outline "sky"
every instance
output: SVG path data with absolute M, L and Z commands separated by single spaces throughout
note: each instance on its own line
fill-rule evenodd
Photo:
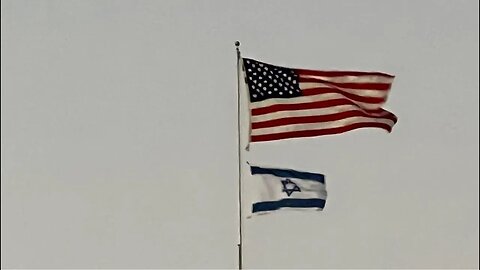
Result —
M 244 220 L 244 267 L 249 268 L 479 268 L 479 129 L 478 0 L 336 1 L 186 1 L 5 0 L 1 2 L 1 268 L 235 268 L 237 264 L 238 205 L 237 114 L 237 74 L 234 42 L 240 39 L 242 55 L 281 66 L 316 69 L 383 71 L 396 76 L 386 107 L 400 118 L 391 135 L 379 129 L 362 129 L 339 135 L 252 144 L 241 160 L 261 165 L 325 173 L 329 196 L 324 212 L 281 212 Z M 242 98 L 242 141 L 246 134 L 248 113 Z M 251 181 L 243 161 L 244 183 Z M 244 210 L 251 206 L 244 200 Z M 253 191 L 246 189 L 245 198 Z

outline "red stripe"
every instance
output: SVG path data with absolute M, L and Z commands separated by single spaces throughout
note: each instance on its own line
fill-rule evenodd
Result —
M 333 93 L 337 93 L 342 95 L 352 100 L 353 100 L 366 103 L 378 104 L 382 104 L 386 102 L 386 98 L 375 97 L 361 96 L 343 91 L 335 88 L 321 87 L 317 87 L 319 88 L 314 88 L 302 89 L 302 96 L 311 96 L 321 94 Z
M 299 77 L 299 82 L 305 82 L 322 83 L 342 88 L 348 88 L 358 90 L 377 90 L 386 91 L 390 89 L 391 88 L 391 84 L 387 83 L 338 83 L 330 82 L 326 80 L 316 79 L 318 78 Z
M 264 107 L 257 108 L 251 109 L 251 115 L 254 116 L 266 114 L 281 111 L 300 110 L 315 109 L 345 105 L 352 105 L 356 106 L 360 108 L 357 104 L 352 101 L 345 98 L 339 98 L 341 99 L 336 99 L 321 101 L 310 102 L 290 104 L 276 104 Z M 375 113 L 382 112 L 382 109 L 379 108 L 378 110 L 364 110 L 370 113 Z
M 295 69 L 296 72 L 300 75 L 307 75 L 320 76 L 329 77 L 350 76 L 369 76 L 373 75 L 378 76 L 382 76 L 388 78 L 394 78 L 395 76 L 389 74 L 378 72 L 371 72 L 349 71 L 323 71 L 317 70 L 299 69 Z
M 277 140 L 285 139 L 290 138 L 311 137 L 316 136 L 337 134 L 347 132 L 355 129 L 371 127 L 372 128 L 381 128 L 391 132 L 392 126 L 382 123 L 370 122 L 365 123 L 355 123 L 347 126 L 335 128 L 326 129 L 318 130 L 314 130 L 296 131 L 280 133 L 260 135 L 255 135 L 251 136 L 251 142 L 257 142 Z
M 368 114 L 359 110 L 353 110 L 349 111 L 342 112 L 326 115 L 304 116 L 294 117 L 288 117 L 270 120 L 259 122 L 254 122 L 251 124 L 251 128 L 254 129 L 268 128 L 272 127 L 290 125 L 298 124 L 315 123 L 328 122 L 340 120 L 353 117 L 365 117 L 381 119 L 388 119 L 396 122 L 397 120 L 396 116 L 390 113 L 386 113 L 385 115 L 381 116 L 377 116 Z

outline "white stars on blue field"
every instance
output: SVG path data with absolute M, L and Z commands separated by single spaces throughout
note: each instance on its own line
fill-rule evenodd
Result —
M 301 91 L 299 87 L 298 76 L 293 69 L 275 66 L 250 59 L 244 58 L 244 65 L 246 73 L 246 81 L 249 87 L 250 99 L 251 102 L 255 102 L 265 100 L 271 98 L 288 98 L 301 96 Z

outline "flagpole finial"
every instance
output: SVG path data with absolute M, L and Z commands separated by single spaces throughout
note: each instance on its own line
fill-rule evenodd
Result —
M 238 41 L 235 41 L 236 51 L 237 56 L 237 60 L 239 60 L 241 58 L 240 53 L 239 47 L 240 45 L 240 41 L 236 40 Z

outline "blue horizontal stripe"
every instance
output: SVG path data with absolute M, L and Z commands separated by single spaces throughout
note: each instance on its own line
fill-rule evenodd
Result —
M 311 180 L 318 181 L 322 183 L 325 183 L 325 178 L 323 174 L 314 173 L 297 171 L 289 169 L 284 169 L 264 168 L 255 166 L 251 166 L 251 173 L 252 175 L 259 174 L 268 174 L 273 175 L 278 177 L 289 178 L 295 178 L 307 180 Z
M 267 211 L 278 210 L 278 209 L 287 207 L 290 208 L 324 208 L 326 201 L 322 199 L 283 199 L 278 201 L 269 201 L 254 203 L 252 207 L 252 213 Z

